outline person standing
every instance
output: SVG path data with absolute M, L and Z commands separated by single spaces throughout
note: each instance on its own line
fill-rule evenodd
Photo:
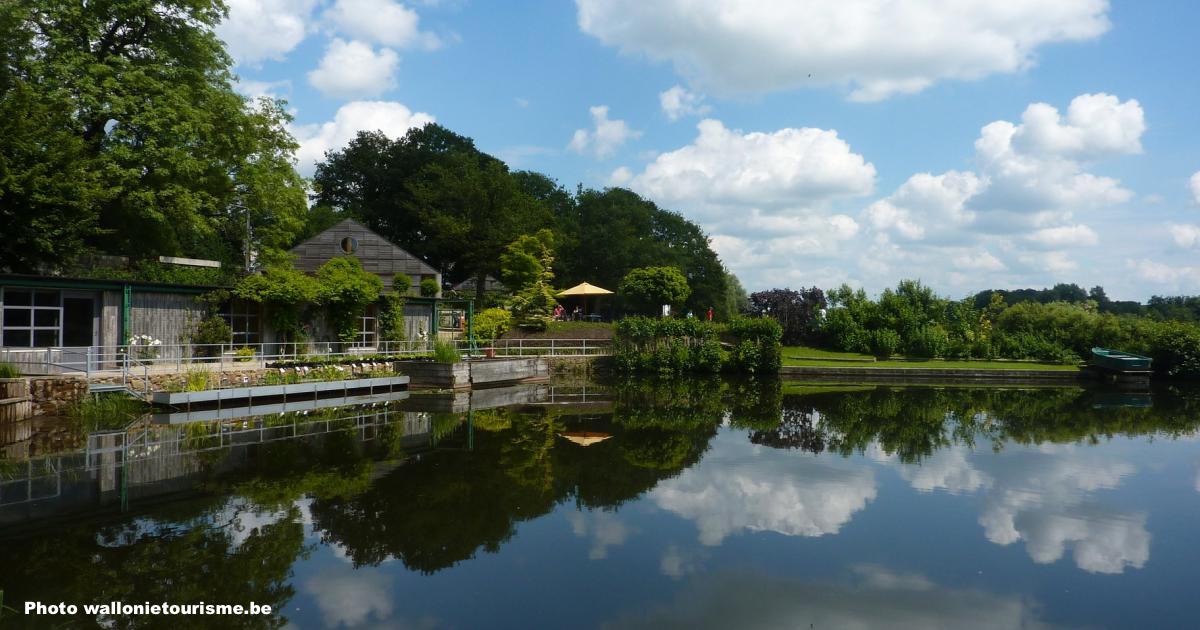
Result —
M 706 314 L 706 321 L 710 322 L 713 321 L 713 309 L 711 306 L 707 309 Z

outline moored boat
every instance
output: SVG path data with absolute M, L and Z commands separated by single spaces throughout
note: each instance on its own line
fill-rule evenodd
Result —
M 1149 371 L 1151 367 L 1152 358 L 1105 348 L 1092 347 L 1092 365 L 1098 367 L 1113 371 L 1122 372 Z

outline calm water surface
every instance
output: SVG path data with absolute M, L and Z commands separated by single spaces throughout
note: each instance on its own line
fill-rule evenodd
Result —
M 270 618 L 225 618 L 221 627 L 357 628 L 702 627 L 837 628 L 1198 627 L 1200 564 L 1200 391 L 1162 388 L 1151 395 L 1120 395 L 1081 389 L 962 388 L 729 383 L 715 380 L 589 387 L 586 402 L 570 387 L 528 387 L 478 395 L 468 410 L 465 398 L 415 398 L 387 404 L 244 419 L 236 423 L 144 426 L 117 436 L 90 436 L 85 450 L 64 456 L 8 446 L 0 489 L 0 581 L 5 603 L 141 601 L 269 603 L 279 611 Z M 5 611 L 0 626 L 47 626 Z M 159 627 L 163 619 L 124 619 L 116 627 Z M 108 621 L 80 618 L 64 622 L 79 627 L 106 625 Z M 175 627 L 212 626 L 214 620 L 184 619 Z

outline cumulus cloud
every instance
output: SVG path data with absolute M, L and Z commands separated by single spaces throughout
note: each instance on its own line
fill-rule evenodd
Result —
M 235 90 L 244 96 L 253 100 L 261 98 L 269 98 L 273 99 L 282 98 L 285 94 L 291 90 L 291 80 L 270 81 L 272 82 L 239 79 L 234 85 Z
M 1086 225 L 1076 224 L 1038 229 L 1028 236 L 1029 240 L 1050 247 L 1061 247 L 1083 245 L 1095 245 L 1098 241 L 1098 235 Z
M 386 46 L 399 48 L 418 47 L 426 49 L 435 49 L 441 46 L 441 40 L 434 34 L 421 31 L 419 27 L 419 16 L 416 12 L 393 0 L 338 0 L 323 15 L 324 20 L 334 27 L 337 31 L 359 39 L 366 40 Z
M 933 0 L 880 3 L 873 0 L 845 0 L 836 3 L 758 2 L 747 0 L 716 0 L 699 4 L 685 0 L 576 0 L 580 30 L 623 52 L 672 63 L 677 71 L 695 84 L 723 93 L 758 93 L 808 86 L 848 86 L 853 100 L 872 101 L 922 90 L 939 81 L 975 79 L 993 74 L 1020 72 L 1036 63 L 1036 51 L 1045 44 L 1093 40 L 1110 29 L 1107 0 L 1062 0 L 1049 5 L 1039 0 L 1013 0 L 999 4 L 991 0 L 963 0 L 949 3 Z
M 1172 265 L 1144 258 L 1137 260 L 1126 260 L 1126 267 L 1134 272 L 1137 278 L 1143 281 L 1177 290 L 1185 289 L 1189 292 L 1200 287 L 1200 266 L 1178 265 Z
M 236 63 L 253 65 L 266 60 L 280 60 L 303 41 L 310 30 L 309 21 L 317 0 L 228 0 L 229 15 L 214 31 L 226 43 L 226 47 Z
M 659 94 L 659 98 L 661 109 L 670 121 L 674 122 L 685 116 L 699 116 L 707 113 L 712 109 L 703 102 L 703 96 L 690 91 L 680 85 L 676 85 L 671 88 Z
M 764 208 L 803 208 L 822 204 L 835 198 L 865 195 L 873 191 L 876 169 L 837 135 L 837 131 L 812 128 L 786 128 L 767 133 L 728 129 L 719 120 L 707 119 L 698 124 L 698 136 L 692 143 L 679 149 L 658 155 L 633 182 L 633 187 L 657 200 L 683 203 L 696 210 L 733 205 Z
M 641 136 L 641 132 L 633 130 L 624 120 L 613 120 L 608 118 L 609 109 L 606 105 L 594 106 L 589 109 L 593 124 L 592 129 L 577 129 L 567 147 L 581 154 L 589 152 L 602 159 L 613 156 L 618 148 L 630 140 L 635 139 Z
M 1168 224 L 1168 229 L 1171 234 L 1173 240 L 1179 247 L 1188 248 L 1196 247 L 1200 246 L 1200 225 L 1184 224 Z
M 368 44 L 358 41 L 346 41 L 335 37 L 330 43 L 318 67 L 308 74 L 309 83 L 325 95 L 333 97 L 352 97 L 377 96 L 395 86 L 395 72 L 399 62 L 399 55 L 394 51 L 385 47 L 377 52 Z
M 790 536 L 820 536 L 837 533 L 844 524 L 877 495 L 875 479 L 871 469 L 833 460 L 762 456 L 762 449 L 744 441 L 730 441 L 715 445 L 705 459 L 706 465 L 689 469 L 677 477 L 662 483 L 650 493 L 651 500 L 659 507 L 696 523 L 700 543 L 707 546 L 716 546 L 728 536 L 747 531 L 771 531 Z
M 434 116 L 423 112 L 413 112 L 401 103 L 388 101 L 354 101 L 340 107 L 331 121 L 319 124 L 294 126 L 291 130 L 301 146 L 297 152 L 298 168 L 303 176 L 311 175 L 316 162 L 323 160 L 325 152 L 342 148 L 361 131 L 380 131 L 392 138 L 400 137 L 410 129 L 434 122 Z

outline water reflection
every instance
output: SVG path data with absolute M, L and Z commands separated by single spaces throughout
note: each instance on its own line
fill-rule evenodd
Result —
M 712 380 L 590 385 L 587 402 L 563 404 L 552 387 L 413 398 L 391 404 L 212 423 L 153 426 L 87 438 L 83 450 L 3 462 L 0 500 L 18 485 L 55 479 L 59 491 L 0 505 L 0 585 L 7 601 L 196 600 L 270 603 L 280 612 L 267 626 L 522 625 L 528 618 L 496 616 L 498 604 L 524 610 L 584 591 L 606 594 L 605 606 L 577 604 L 570 617 L 542 616 L 549 625 L 788 626 L 1029 627 L 1048 619 L 1105 626 L 1104 598 L 1090 598 L 1094 611 L 1066 605 L 1065 584 L 1074 580 L 1130 578 L 1166 594 L 1179 582 L 1153 570 L 1186 572 L 1195 541 L 1162 523 L 1194 517 L 1197 459 L 1171 441 L 1193 436 L 1200 425 L 1200 397 L 1188 390 L 1156 392 L 1152 405 L 1120 406 L 1084 389 L 873 387 L 733 382 Z M 435 605 L 442 593 L 467 590 L 482 601 L 477 608 Z M 1148 476 L 1180 473 L 1180 498 Z M 1043 588 L 1037 569 L 1059 569 Z M 1072 587 L 1088 593 L 1097 583 L 1080 581 Z
M 881 628 L 906 629 L 951 628 L 994 628 L 1001 629 L 1050 627 L 1040 620 L 1036 605 L 1021 596 L 1002 596 L 982 591 L 936 584 L 922 574 L 897 572 L 881 566 L 859 565 L 851 568 L 844 580 L 833 582 L 808 581 L 786 577 L 731 571 L 719 572 L 696 579 L 668 603 L 649 610 L 624 616 L 604 627 L 621 628 Z

